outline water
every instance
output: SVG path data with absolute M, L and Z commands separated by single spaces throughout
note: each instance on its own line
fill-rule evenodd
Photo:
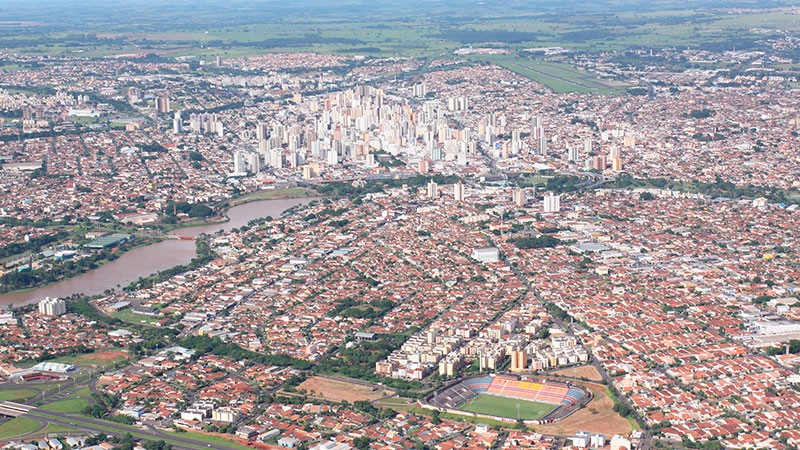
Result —
M 74 294 L 97 295 L 107 290 L 125 286 L 138 279 L 172 267 L 190 262 L 197 254 L 194 240 L 178 240 L 170 239 L 146 246 L 130 250 L 117 259 L 89 272 L 43 287 L 19 293 L 0 295 L 0 308 L 37 302 L 46 297 L 67 297 Z M 279 217 L 282 212 L 294 206 L 308 203 L 315 198 L 298 198 L 294 199 L 267 200 L 248 203 L 231 208 L 228 212 L 229 221 L 220 224 L 199 226 L 174 230 L 169 235 L 194 237 L 204 233 L 211 234 L 221 230 L 228 231 L 245 225 L 251 220 L 268 216 Z

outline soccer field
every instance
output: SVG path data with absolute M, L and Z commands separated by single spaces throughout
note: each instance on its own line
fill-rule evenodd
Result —
M 556 405 L 528 401 L 509 398 L 491 395 L 479 395 L 470 401 L 461 406 L 459 409 L 470 412 L 493 415 L 515 419 L 517 418 L 517 409 L 516 405 L 520 404 L 519 417 L 523 419 L 538 419 L 555 409 Z

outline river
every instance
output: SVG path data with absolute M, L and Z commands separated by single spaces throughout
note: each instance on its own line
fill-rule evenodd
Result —
M 172 267 L 190 262 L 197 254 L 194 240 L 183 240 L 169 239 L 125 252 L 120 258 L 80 275 L 42 287 L 23 292 L 0 295 L 0 308 L 37 302 L 46 297 L 66 297 L 76 294 L 94 295 L 101 294 L 108 289 L 123 287 L 138 279 Z M 221 230 L 226 231 L 246 225 L 251 220 L 269 216 L 278 217 L 289 208 L 310 202 L 316 198 L 296 198 L 292 199 L 265 200 L 247 203 L 231 208 L 227 214 L 229 221 L 220 224 L 199 226 L 174 230 L 168 235 L 196 237 L 204 233 L 211 234 Z

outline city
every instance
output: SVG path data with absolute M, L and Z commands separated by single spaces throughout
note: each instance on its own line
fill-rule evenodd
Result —
M 796 260 L 800 242 L 800 51 L 799 7 L 768 1 L 718 7 L 625 3 L 609 13 L 542 3 L 547 13 L 527 12 L 530 1 L 508 16 L 470 4 L 457 21 L 429 29 L 414 19 L 352 24 L 352 37 L 334 34 L 341 13 L 310 2 L 286 13 L 317 33 L 273 36 L 259 28 L 260 13 L 219 6 L 231 26 L 217 30 L 202 6 L 170 34 L 158 12 L 126 6 L 91 25 L 80 22 L 97 12 L 53 10 L 70 18 L 60 27 L 88 34 L 63 36 L 54 22 L 32 20 L 46 1 L 27 12 L 9 9 L 0 20 L 0 448 L 17 449 L 478 449 L 791 449 L 800 447 L 800 268 Z M 153 32 L 124 28 L 119 11 L 152 19 Z M 456 18 L 454 5 L 440 10 L 412 1 L 407 13 Z M 383 17 L 399 6 L 387 0 L 363 17 Z M 580 26 L 594 16 L 605 21 L 594 30 Z M 652 27 L 660 27 L 665 42 L 652 42 Z M 693 28 L 694 45 L 677 28 Z M 495 28 L 508 20 L 514 31 Z

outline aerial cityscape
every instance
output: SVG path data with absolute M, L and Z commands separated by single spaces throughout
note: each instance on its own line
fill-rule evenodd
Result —
M 381 450 L 400 449 L 800 449 L 800 4 L 782 0 L 677 1 L 603 0 L 392 1 L 258 0 L 0 0 L 0 449 L 223 449 Z

